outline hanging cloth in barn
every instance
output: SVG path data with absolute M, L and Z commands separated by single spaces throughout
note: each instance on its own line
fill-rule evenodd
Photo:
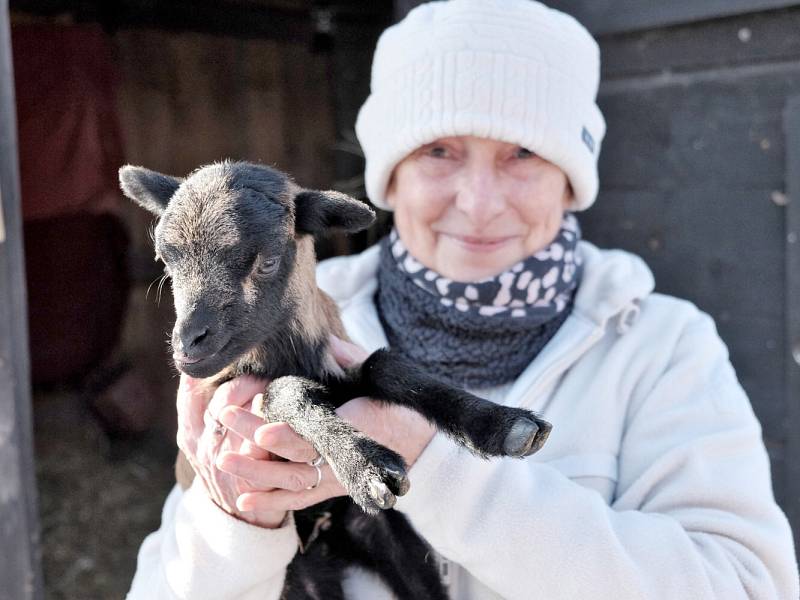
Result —
M 118 197 L 117 170 L 123 159 L 115 102 L 115 71 L 110 41 L 100 27 L 95 25 L 65 26 L 38 24 L 19 24 L 11 27 L 19 143 L 21 191 L 24 220 L 44 218 L 80 211 L 102 212 L 111 209 Z
M 23 214 L 32 377 L 35 384 L 79 381 L 110 356 L 119 339 L 128 288 L 128 272 L 125 259 L 127 236 L 122 223 L 113 213 L 119 198 L 117 171 L 123 159 L 115 99 L 115 69 L 110 41 L 99 26 L 59 26 L 47 24 L 14 24 L 12 34 L 19 147 L 22 208 Z

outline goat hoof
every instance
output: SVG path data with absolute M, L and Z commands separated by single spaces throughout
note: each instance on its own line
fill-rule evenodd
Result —
M 369 483 L 369 493 L 375 505 L 381 510 L 385 510 L 393 507 L 396 501 L 396 497 L 382 481 L 376 480 L 371 480 Z
M 521 457 L 530 455 L 536 452 L 542 447 L 550 433 L 552 426 L 547 422 L 539 419 L 535 420 L 524 417 L 520 417 L 512 426 L 504 441 L 504 450 L 506 455 L 514 457 Z
M 410 482 L 404 469 L 400 468 L 389 468 L 385 467 L 384 469 L 385 476 L 384 481 L 392 493 L 396 496 L 402 496 L 406 494 L 410 488 Z

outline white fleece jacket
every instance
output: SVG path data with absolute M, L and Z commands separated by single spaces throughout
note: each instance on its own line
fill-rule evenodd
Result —
M 585 268 L 573 312 L 551 342 L 512 385 L 488 391 L 492 400 L 533 409 L 554 424 L 546 447 L 528 459 L 477 459 L 442 435 L 436 435 L 410 471 L 411 491 L 395 505 L 439 554 L 452 599 L 705 599 L 798 599 L 800 591 L 791 531 L 772 494 L 768 459 L 758 424 L 711 319 L 687 302 L 653 293 L 653 275 L 639 258 L 623 251 L 603 251 L 581 241 Z M 197 484 L 184 493 L 174 489 L 165 503 L 161 528 L 143 542 L 129 599 L 266 600 L 279 597 L 286 566 L 298 547 L 293 522 L 278 530 L 263 530 L 233 519 L 217 508 Z M 356 256 L 335 258 L 319 265 L 318 283 L 338 301 L 347 331 L 355 342 L 371 351 L 387 344 L 373 301 L 378 261 L 377 247 Z M 345 583 L 347 598 L 375 600 L 392 597 L 377 578 L 355 569 Z

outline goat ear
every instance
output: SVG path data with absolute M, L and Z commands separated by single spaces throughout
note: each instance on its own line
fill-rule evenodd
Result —
M 315 234 L 321 233 L 328 229 L 336 229 L 350 233 L 356 232 L 367 228 L 375 221 L 375 212 L 365 204 L 341 192 L 330 191 L 304 190 L 295 196 L 295 229 L 299 232 Z
M 119 178 L 121 189 L 126 196 L 147 210 L 158 216 L 162 215 L 172 196 L 178 188 L 182 180 L 141 167 L 126 165 L 119 170 Z

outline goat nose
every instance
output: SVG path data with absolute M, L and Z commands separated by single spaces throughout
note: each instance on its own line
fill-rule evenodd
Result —
M 185 352 L 195 349 L 201 345 L 204 340 L 208 337 L 209 331 L 209 327 L 200 325 L 200 326 L 185 330 L 181 334 L 181 341 Z

